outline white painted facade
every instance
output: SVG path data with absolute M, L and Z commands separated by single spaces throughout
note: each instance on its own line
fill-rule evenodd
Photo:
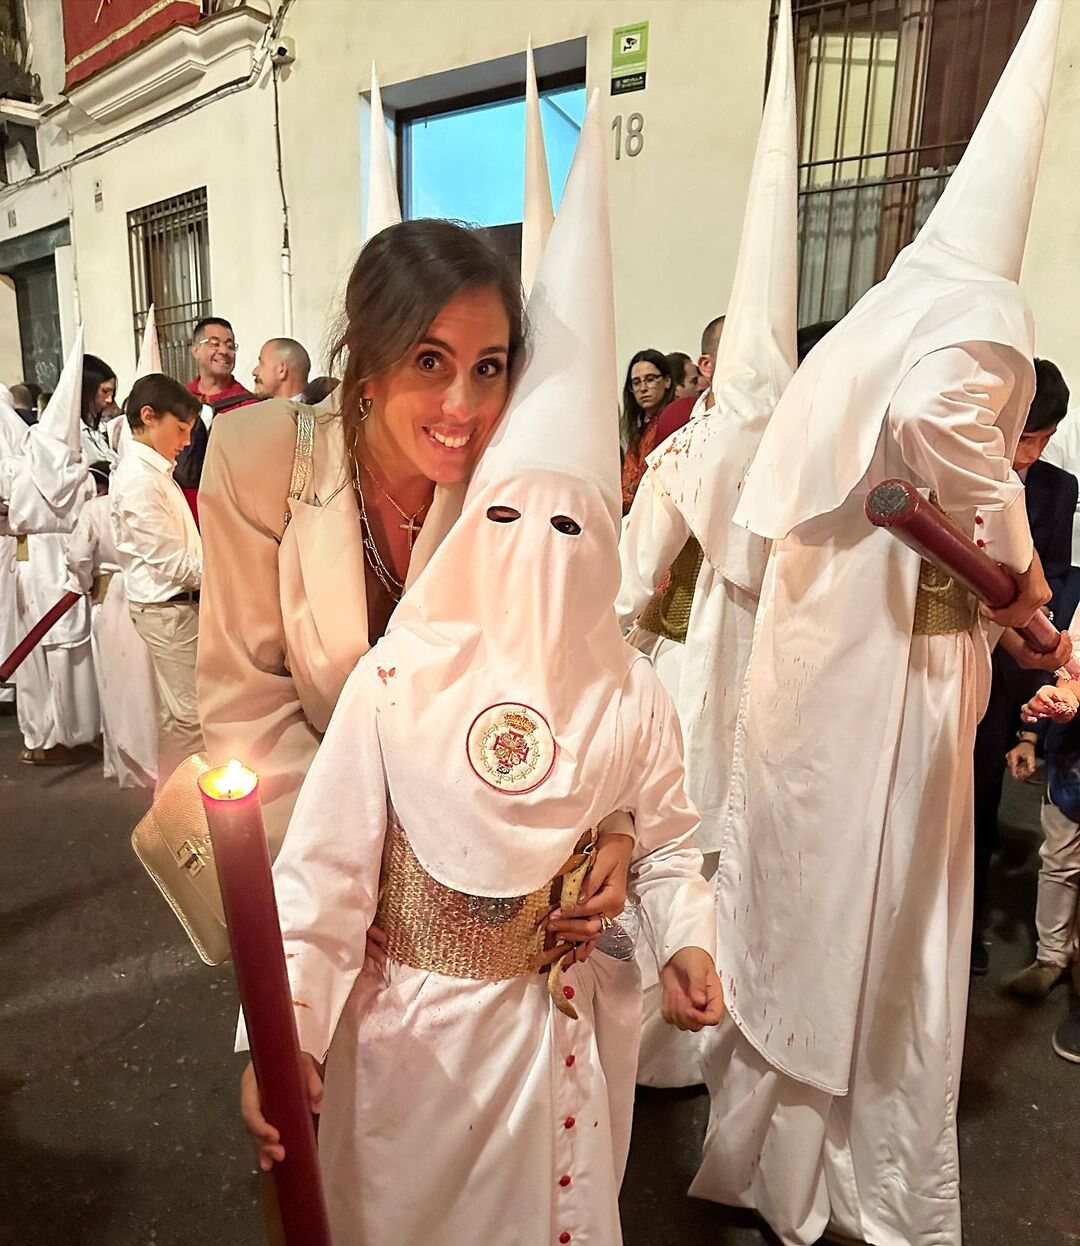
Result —
M 537 49 L 585 38 L 587 85 L 600 87 L 607 117 L 643 113 L 645 142 L 639 156 L 616 160 L 613 136 L 610 172 L 620 359 L 645 345 L 696 353 L 700 329 L 725 307 L 763 94 L 770 0 L 504 0 L 293 0 L 281 31 L 295 42 L 296 61 L 278 72 L 283 176 L 290 214 L 292 330 L 322 371 L 326 335 L 361 236 L 367 85 L 373 59 L 389 101 L 403 83 L 521 53 L 529 36 Z M 232 319 L 240 344 L 236 374 L 246 382 L 262 341 L 283 332 L 288 322 L 282 273 L 282 212 L 276 160 L 272 80 L 262 39 L 272 0 L 253 0 L 192 28 L 176 28 L 62 96 L 63 49 L 58 0 L 27 0 L 34 60 L 46 97 L 39 129 L 43 175 L 0 190 L 0 241 L 71 217 L 72 245 L 56 255 L 65 343 L 80 316 L 86 324 L 87 347 L 118 370 L 122 393 L 135 365 L 135 348 L 127 221 L 128 211 L 204 185 L 208 195 L 211 291 L 214 310 Z M 1038 318 L 1040 349 L 1059 363 L 1080 394 L 1080 341 L 1073 331 L 1070 298 L 1080 276 L 1080 207 L 1072 188 L 1080 122 L 1080 2 L 1065 7 L 1050 125 L 1024 281 Z M 624 96 L 609 95 L 612 30 L 620 24 L 650 21 L 647 90 Z M 11 381 L 19 343 L 8 291 L 0 287 L 0 379 Z

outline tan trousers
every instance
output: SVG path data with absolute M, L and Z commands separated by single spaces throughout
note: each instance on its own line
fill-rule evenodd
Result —
M 1037 888 L 1036 924 L 1038 935 L 1037 959 L 1064 968 L 1077 957 L 1077 950 L 1080 939 L 1080 825 L 1070 819 L 1050 802 L 1044 801 L 1041 810 L 1041 824 L 1044 840 L 1040 850 L 1041 863 Z
M 196 686 L 196 664 L 199 622 L 198 603 L 149 604 L 129 603 L 134 627 L 147 646 L 151 660 L 157 697 L 158 743 L 158 787 L 162 786 L 183 759 L 204 749 L 197 705 Z

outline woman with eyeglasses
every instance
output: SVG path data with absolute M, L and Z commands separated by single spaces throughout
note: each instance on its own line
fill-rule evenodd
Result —
M 656 446 L 660 413 L 675 396 L 671 369 L 664 354 L 652 348 L 637 352 L 630 361 L 623 389 L 622 434 L 624 449 L 622 477 L 622 506 L 624 515 L 628 513 L 646 465 L 646 458 Z

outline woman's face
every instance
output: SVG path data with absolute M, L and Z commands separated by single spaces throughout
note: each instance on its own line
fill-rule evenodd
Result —
M 506 403 L 508 395 L 509 320 L 498 290 L 485 286 L 468 290 L 452 298 L 435 317 L 421 341 L 400 364 L 366 382 L 364 393 L 371 401 L 370 415 L 362 426 L 364 440 L 389 477 L 422 475 L 432 482 L 447 484 L 463 480 L 469 473 Z
M 632 391 L 638 403 L 647 415 L 652 415 L 666 402 L 671 381 L 669 377 L 664 377 L 653 363 L 646 361 L 640 361 L 632 366 L 630 377 Z
M 100 414 L 113 403 L 115 397 L 117 381 L 113 378 L 102 382 L 98 388 L 95 397 L 95 412 Z
M 682 383 L 676 388 L 675 397 L 680 398 L 691 397 L 695 398 L 704 390 L 706 383 L 697 365 L 689 362 L 685 367 Z

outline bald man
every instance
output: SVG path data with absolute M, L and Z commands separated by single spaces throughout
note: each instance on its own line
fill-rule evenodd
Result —
M 261 349 L 257 365 L 253 370 L 254 392 L 261 400 L 278 397 L 299 401 L 307 384 L 310 370 L 310 360 L 307 352 L 299 342 L 288 338 L 275 338 L 267 341 Z

